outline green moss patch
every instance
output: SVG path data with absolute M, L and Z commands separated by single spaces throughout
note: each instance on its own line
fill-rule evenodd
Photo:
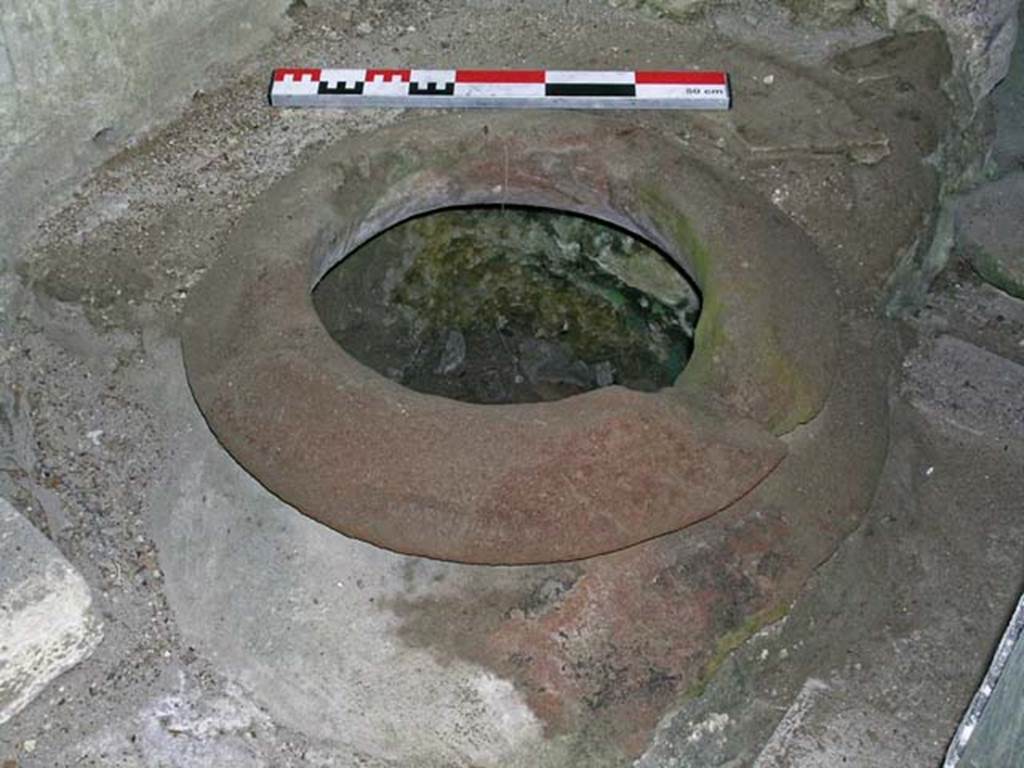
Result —
M 672 384 L 689 359 L 700 300 L 688 279 L 661 253 L 627 233 L 587 218 L 543 210 L 515 208 L 450 209 L 406 221 L 369 241 L 328 274 L 314 292 L 314 303 L 330 334 L 357 359 L 414 389 L 477 402 L 518 402 L 554 399 L 612 383 L 648 391 Z

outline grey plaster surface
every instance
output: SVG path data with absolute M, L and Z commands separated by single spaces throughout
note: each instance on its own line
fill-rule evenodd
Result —
M 287 0 L 200 0 L 138 0 L 98 3 L 75 0 L 6 0 L 0 8 L 0 195 L 5 203 L 0 208 L 0 266 L 15 257 L 15 249 L 46 210 L 65 202 L 71 187 L 87 172 L 150 128 L 178 114 L 192 94 L 224 77 L 224 68 L 255 49 L 283 27 Z
M 193 406 L 173 342 L 161 348 L 162 363 L 144 375 L 163 382 L 164 402 L 180 426 L 175 454 L 179 472 L 153 492 L 151 528 L 165 572 L 173 575 L 166 588 L 187 639 L 225 674 L 253 692 L 276 721 L 332 745 L 339 755 L 366 755 L 370 765 L 422 765 L 532 766 L 543 760 L 542 726 L 512 685 L 484 669 L 455 660 L 443 665 L 426 650 L 409 647 L 397 639 L 398 617 L 385 606 L 402 596 L 455 591 L 473 578 L 475 568 L 401 556 L 343 536 L 296 513 L 250 478 L 220 447 Z

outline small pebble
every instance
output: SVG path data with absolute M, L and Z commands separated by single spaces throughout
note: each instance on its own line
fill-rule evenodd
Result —
M 603 361 L 593 366 L 596 383 L 598 387 L 607 387 L 614 383 L 614 369 L 611 363 L 607 361 Z

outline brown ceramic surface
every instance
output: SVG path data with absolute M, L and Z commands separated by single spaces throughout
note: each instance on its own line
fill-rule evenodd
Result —
M 776 211 L 727 182 L 662 136 L 606 118 L 548 115 L 529 120 L 483 113 L 429 119 L 330 148 L 309 166 L 273 187 L 234 234 L 227 256 L 212 269 L 188 306 L 183 341 L 190 385 L 209 423 L 228 450 L 269 488 L 305 513 L 342 532 L 405 553 L 478 563 L 532 563 L 576 559 L 615 550 L 687 526 L 730 505 L 757 485 L 782 459 L 786 448 L 775 436 L 816 414 L 828 392 L 835 334 L 828 275 L 807 238 Z M 612 387 L 552 403 L 506 406 L 471 405 L 409 391 L 360 364 L 331 340 L 314 311 L 308 292 L 319 277 L 368 237 L 411 215 L 444 206 L 486 203 L 539 205 L 593 215 L 636 231 L 664 249 L 695 277 L 705 300 L 692 360 L 674 387 L 652 394 Z

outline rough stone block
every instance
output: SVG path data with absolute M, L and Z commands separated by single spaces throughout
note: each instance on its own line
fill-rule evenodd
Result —
M 1018 27 L 1017 10 L 1019 0 L 862 0 L 783 0 L 784 4 L 801 14 L 819 18 L 834 24 L 840 24 L 861 7 L 892 30 L 922 29 L 924 20 L 930 20 L 945 33 L 957 72 L 973 103 L 978 104 L 1007 73 Z
M 90 655 L 103 637 L 100 624 L 93 614 L 89 589 L 83 578 L 48 539 L 5 501 L 0 498 L 0 725 L 13 717 L 47 686 L 49 682 Z
M 1024 45 L 1018 44 L 1014 49 L 1007 76 L 993 91 L 992 96 L 995 115 L 996 138 L 992 147 L 992 161 L 997 171 L 1001 174 L 1024 168 L 1024 49 Z M 1023 38 L 1024 34 L 1018 31 L 1018 38 Z M 1020 14 L 1024 17 L 1024 7 Z M 1018 30 L 1022 27 L 1018 20 Z
M 1024 172 L 1017 172 L 972 191 L 959 200 L 955 209 L 955 224 L 957 248 L 985 280 L 1015 296 L 1024 298 L 1024 220 L 1020 215 L 1024 201 Z
M 934 343 L 921 345 L 905 363 L 907 392 L 916 407 L 968 432 L 1003 440 L 1019 440 L 1024 434 L 1024 366 L 951 336 L 940 336 Z

